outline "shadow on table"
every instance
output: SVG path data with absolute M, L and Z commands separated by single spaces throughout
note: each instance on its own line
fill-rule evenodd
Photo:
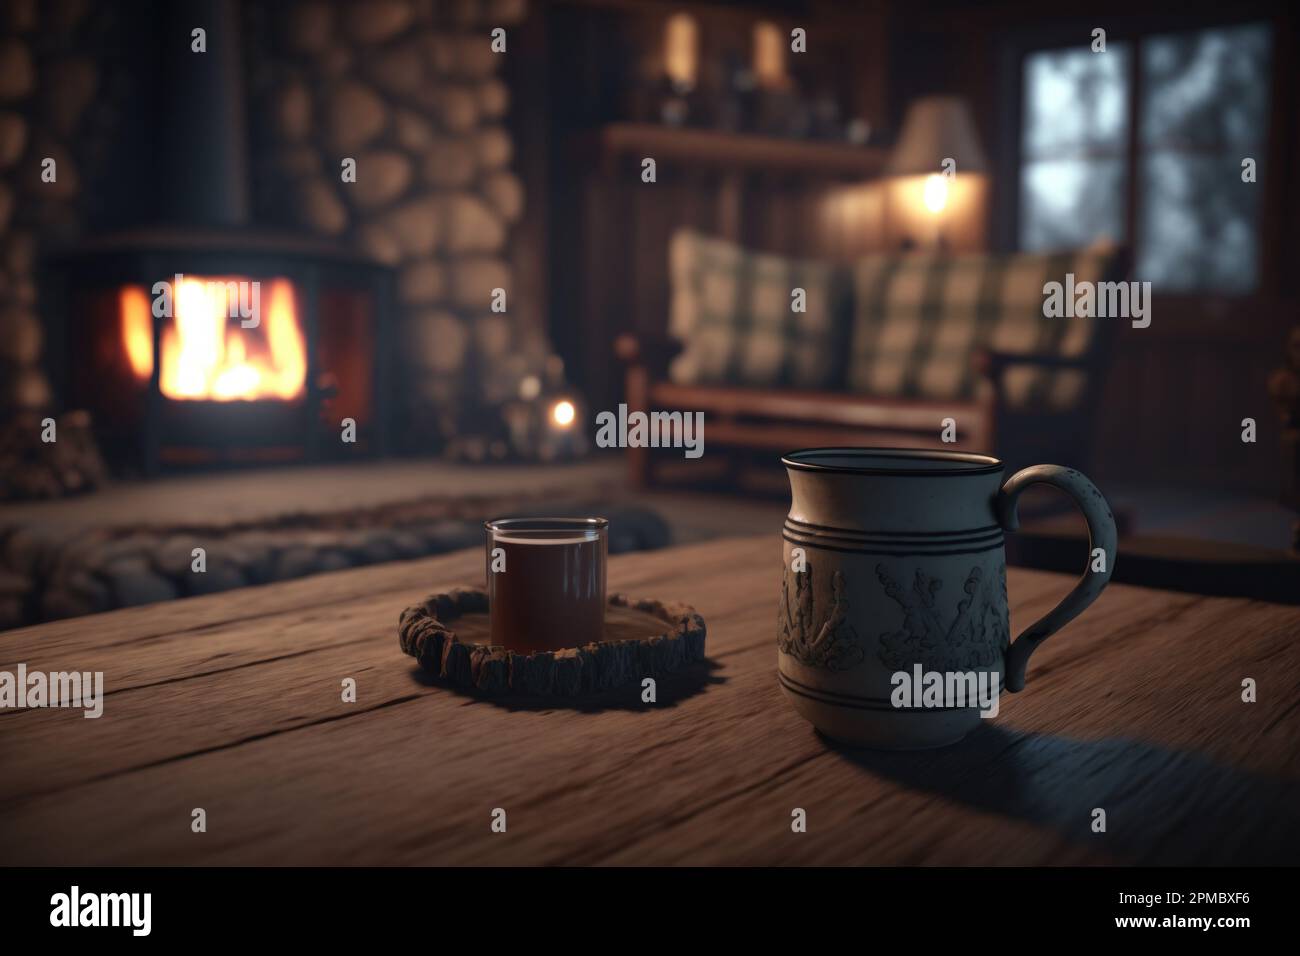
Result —
M 512 711 L 543 711 L 566 710 L 588 713 L 616 710 L 633 711 L 647 711 L 675 706 L 679 702 L 703 692 L 708 686 L 724 684 L 727 679 L 715 674 L 722 666 L 709 659 L 683 667 L 673 673 L 656 677 L 656 701 L 652 704 L 643 702 L 641 680 L 605 692 L 571 697 L 533 697 L 513 694 L 490 696 L 452 684 L 417 667 L 412 668 L 410 673 L 414 682 L 465 698 L 466 703 L 481 703 Z
M 1169 865 L 1206 864 L 1294 864 L 1300 857 L 1300 785 L 1295 781 L 1233 768 L 1194 752 L 1165 749 L 1142 741 L 1118 739 L 1082 740 L 1009 730 L 984 723 L 959 744 L 935 751 L 897 752 L 854 750 L 827 740 L 827 745 L 847 762 L 911 788 L 934 793 L 976 809 L 1051 828 L 1070 841 L 1084 844 L 1129 863 Z M 1091 832 L 1094 807 L 1106 810 L 1106 833 Z

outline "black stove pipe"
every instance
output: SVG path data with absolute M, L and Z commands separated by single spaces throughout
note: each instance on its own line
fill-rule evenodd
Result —
M 158 117 L 164 168 L 159 170 L 156 212 L 171 222 L 194 226 L 227 227 L 247 225 L 250 219 L 248 143 L 238 0 L 175 0 L 162 5 L 162 116 Z M 206 52 L 195 52 L 194 30 L 204 29 Z

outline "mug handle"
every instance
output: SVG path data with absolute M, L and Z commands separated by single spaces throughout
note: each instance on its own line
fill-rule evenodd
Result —
M 1003 484 L 994 503 L 999 523 L 1008 532 L 1019 528 L 1017 505 L 1020 494 L 1031 484 L 1044 483 L 1057 487 L 1071 496 L 1082 511 L 1089 532 L 1089 558 L 1083 574 L 1073 589 L 1047 614 L 1021 633 L 1007 651 L 1005 659 L 1005 686 L 1014 693 L 1024 688 L 1027 662 L 1031 654 L 1044 640 L 1082 612 L 1097 598 L 1110 579 L 1116 555 L 1117 533 L 1111 509 L 1095 485 L 1079 471 L 1057 465 L 1041 464 L 1020 470 Z M 1104 559 L 1103 570 L 1093 570 L 1097 549 L 1101 549 Z

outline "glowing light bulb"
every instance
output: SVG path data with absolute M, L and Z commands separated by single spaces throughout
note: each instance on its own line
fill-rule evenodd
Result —
M 576 409 L 572 402 L 566 400 L 562 400 L 555 403 L 552 408 L 551 415 L 553 422 L 557 425 L 563 428 L 569 427 L 574 421 L 576 413 Z
M 932 213 L 936 214 L 942 212 L 946 205 L 948 194 L 948 188 L 947 177 L 941 174 L 930 174 L 924 184 L 923 198 L 926 208 Z

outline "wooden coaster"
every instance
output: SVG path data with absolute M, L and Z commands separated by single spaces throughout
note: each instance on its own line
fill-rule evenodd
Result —
M 609 597 L 606 621 L 606 641 L 556 651 L 525 654 L 488 644 L 488 596 L 482 588 L 462 587 L 432 597 L 403 611 L 398 625 L 401 650 L 414 658 L 424 670 L 458 686 L 475 689 L 486 694 L 514 693 L 535 696 L 572 696 L 603 691 L 631 682 L 672 672 L 684 664 L 703 660 L 706 632 L 705 622 L 693 607 L 681 603 L 631 599 L 619 593 Z M 455 620 L 456 630 L 447 626 Z

